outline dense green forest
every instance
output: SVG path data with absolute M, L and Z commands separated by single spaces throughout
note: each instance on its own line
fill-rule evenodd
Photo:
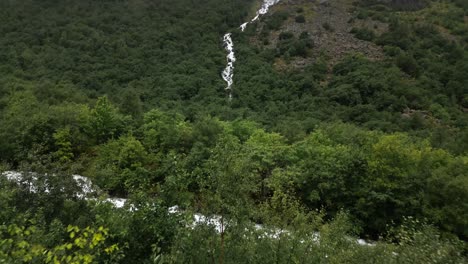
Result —
M 237 27 L 254 16 L 261 0 L 0 0 L 0 171 L 22 171 L 23 179 L 17 183 L 0 176 L 0 263 L 467 263 L 468 257 L 468 7 L 465 0 L 377 0 L 281 1 L 243 32 Z M 234 33 L 236 59 L 232 101 L 228 100 L 221 74 L 227 60 L 222 38 L 227 31 Z M 100 188 L 85 200 L 72 174 L 85 175 Z M 221 232 L 210 225 L 194 225 L 194 214 L 221 219 Z M 129 199 L 122 209 L 101 201 L 109 196 Z M 180 208 L 175 214 L 169 210 L 176 205 Z M 357 243 L 359 237 L 371 243 Z

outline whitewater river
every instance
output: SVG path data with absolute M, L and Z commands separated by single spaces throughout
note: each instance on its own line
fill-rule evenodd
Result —
M 223 79 L 227 85 L 225 89 L 228 93 L 229 99 L 232 100 L 232 89 L 234 73 L 234 65 L 236 61 L 234 46 L 234 43 L 232 39 L 232 33 L 228 31 L 223 38 L 224 46 L 227 52 L 227 57 L 226 55 L 227 63 L 226 67 L 223 71 L 221 75 Z M 264 0 L 260 9 L 256 12 L 256 16 L 252 19 L 242 24 L 239 28 L 243 31 L 245 30 L 249 23 L 251 23 L 259 19 L 262 15 L 266 14 L 271 6 L 279 2 L 281 0 Z
M 95 198 L 100 191 L 92 182 L 89 178 L 79 175 L 74 175 L 72 176 L 80 190 L 76 193 L 76 197 L 90 201 L 102 202 L 111 204 L 114 208 L 123 208 L 126 204 L 129 211 L 134 211 L 139 210 L 135 207 L 124 198 L 113 197 L 102 199 Z M 38 178 L 35 173 L 29 173 L 27 180 L 21 172 L 13 171 L 0 172 L 0 176 L 4 177 L 11 181 L 28 186 L 29 187 L 29 191 L 35 193 L 41 191 L 48 193 L 47 180 L 45 182 L 45 188 L 41 190 L 37 187 Z M 219 233 L 224 232 L 225 228 L 230 224 L 222 221 L 222 216 L 216 215 L 207 216 L 198 213 L 194 213 L 192 218 L 193 222 L 187 226 L 193 228 L 198 225 L 207 225 L 212 227 Z M 258 224 L 254 224 L 255 229 L 262 232 L 262 236 L 277 239 L 283 234 L 287 235 L 291 233 L 286 230 L 275 228 L 277 229 L 266 228 Z M 169 214 L 180 214 L 185 212 L 176 205 L 169 208 L 168 211 Z M 373 246 L 376 244 L 371 242 L 370 243 L 362 239 L 358 239 L 354 240 L 360 245 L 367 246 Z M 320 239 L 320 233 L 317 232 L 313 234 L 313 240 L 318 243 Z

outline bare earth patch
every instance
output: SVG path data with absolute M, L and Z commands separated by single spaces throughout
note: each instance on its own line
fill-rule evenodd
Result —
M 272 13 L 282 10 L 287 11 L 290 15 L 289 19 L 285 21 L 280 30 L 270 32 L 268 48 L 275 48 L 278 42 L 279 36 L 281 32 L 292 32 L 297 38 L 303 32 L 308 32 L 313 43 L 313 47 L 306 58 L 298 57 L 291 58 L 290 62 L 286 64 L 282 58 L 276 60 L 275 67 L 278 70 L 287 70 L 291 68 L 301 68 L 313 62 L 319 58 L 325 58 L 330 68 L 347 55 L 351 53 L 360 53 L 372 60 L 379 60 L 385 58 L 381 48 L 370 41 L 359 40 L 350 32 L 353 27 L 367 27 L 374 30 L 379 34 L 386 31 L 388 27 L 386 24 L 375 21 L 372 21 L 373 25 L 365 24 L 360 20 L 352 21 L 352 0 L 318 0 L 314 1 L 306 0 L 284 0 L 272 8 Z M 305 23 L 298 23 L 294 20 L 296 15 L 303 15 L 305 18 Z M 252 43 L 259 46 L 263 45 L 257 38 L 253 38 Z M 259 33 L 265 25 L 261 23 L 258 28 Z M 302 9 L 301 13 L 297 13 L 297 9 Z

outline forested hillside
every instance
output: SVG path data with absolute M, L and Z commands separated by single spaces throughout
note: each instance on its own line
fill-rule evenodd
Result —
M 468 6 L 464 0 L 316 0 L 281 0 L 243 31 L 238 26 L 252 19 L 263 1 L 245 0 L 0 0 L 0 201 L 0 263 L 467 263 L 468 251 Z M 223 35 L 231 31 L 236 58 L 231 100 L 228 96 L 221 74 L 227 63 Z M 97 188 L 84 194 L 72 175 L 85 175 Z M 124 208 L 103 202 L 110 196 L 126 199 Z M 14 182 L 5 171 L 18 171 L 24 176 Z

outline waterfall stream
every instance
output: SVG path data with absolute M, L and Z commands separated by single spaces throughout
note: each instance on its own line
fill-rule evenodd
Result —
M 234 71 L 234 64 L 236 60 L 234 49 L 234 43 L 232 39 L 232 33 L 228 32 L 223 37 L 224 46 L 227 52 L 228 53 L 226 57 L 227 61 L 227 65 L 221 74 L 223 79 L 227 84 L 225 89 L 229 94 L 229 100 L 232 100 L 232 90 Z M 260 16 L 266 14 L 271 6 L 279 2 L 281 0 L 263 0 L 262 6 L 256 13 L 255 17 L 249 21 L 242 24 L 239 28 L 243 31 L 245 30 L 249 23 L 251 23 L 259 19 Z

